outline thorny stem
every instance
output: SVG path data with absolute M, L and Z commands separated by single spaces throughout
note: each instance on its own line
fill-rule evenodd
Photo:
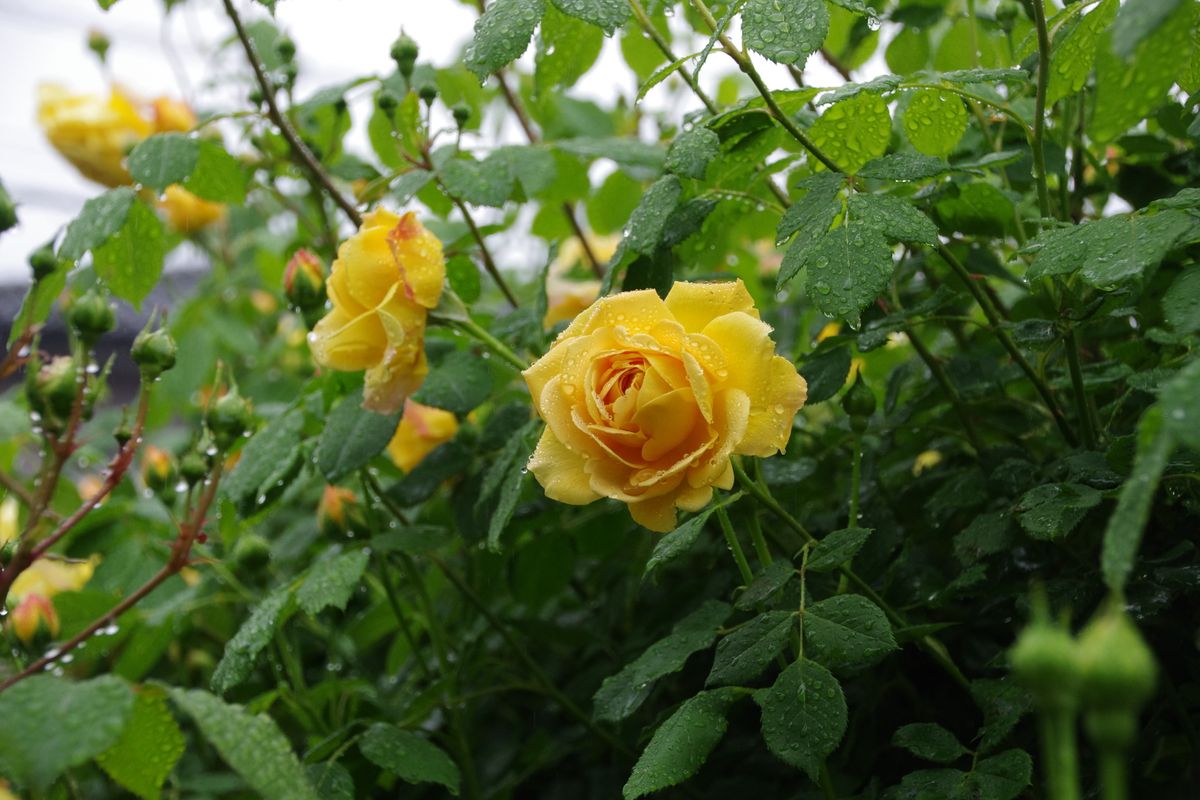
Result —
M 736 477 L 743 488 L 810 544 L 814 544 L 818 541 L 804 526 L 782 507 L 764 484 L 760 484 L 749 476 L 742 465 L 734 460 L 733 465 Z M 950 676 L 953 680 L 965 689 L 969 689 L 969 682 L 955 663 L 943 644 L 935 636 L 927 635 L 916 641 Z M 862 594 L 879 606 L 894 626 L 898 628 L 908 627 L 907 621 L 862 578 L 848 566 L 842 565 L 838 569 Z
M 495 282 L 511 306 L 515 308 L 519 306 L 518 301 L 501 274 L 490 252 L 483 235 L 466 205 L 461 199 L 447 193 L 462 215 L 472 235 L 479 247 L 485 269 Z
M 167 563 L 145 583 L 115 606 L 65 643 L 51 650 L 20 672 L 0 683 L 0 693 L 28 676 L 38 673 L 65 655 L 71 652 L 102 628 L 110 624 L 152 592 L 168 579 L 178 573 L 189 563 L 191 548 L 204 525 L 207 513 L 216 495 L 223 465 L 219 460 L 208 480 L 208 484 L 191 518 L 180 525 L 179 533 L 171 548 L 171 555 Z
M 1062 435 L 1070 446 L 1077 446 L 1078 440 L 1074 432 L 1070 427 L 1051 389 L 1023 355 L 1007 331 L 1001 326 L 1003 321 L 987 294 L 980 288 L 965 267 L 945 244 L 939 243 L 936 251 L 955 273 L 971 293 L 990 323 L 992 332 L 1032 383 L 1051 414 Z
M 477 339 L 508 362 L 519 371 L 527 370 L 530 365 L 518 356 L 502 342 L 468 316 L 464 319 L 455 319 L 452 323 Z
M 279 108 L 276 98 L 276 89 L 267 74 L 253 42 L 248 35 L 231 0 L 222 0 L 225 10 L 233 25 L 257 80 L 268 109 L 268 116 L 277 127 L 296 157 L 353 223 L 357 227 L 361 227 L 362 217 L 354 203 L 339 191 L 328 174 Z
M 1079 357 L 1079 340 L 1075 330 L 1072 326 L 1065 337 L 1064 344 L 1082 436 L 1084 446 L 1090 450 L 1096 449 L 1097 441 L 1091 406 L 1083 379 Z
M 670 64 L 678 60 L 669 44 L 654 26 L 647 13 L 639 0 L 627 0 L 633 15 L 644 32 L 658 48 Z M 691 90 L 711 114 L 715 115 L 719 113 L 719 108 L 715 103 L 700 87 L 695 77 L 686 70 L 682 69 L 678 72 Z
M 728 547 L 746 585 L 750 584 L 753 580 L 753 573 L 741 544 L 733 528 L 727 512 L 723 505 L 717 505 L 716 510 L 718 520 Z
M 733 59 L 743 73 L 752 81 L 771 113 L 785 130 L 807 151 L 830 170 L 836 172 L 844 171 L 811 140 L 779 106 L 772 94 L 746 54 L 741 51 L 725 34 L 720 34 L 718 38 L 727 54 Z M 714 32 L 718 29 L 718 23 L 703 0 L 691 0 L 692 5 Z
M 1043 218 L 1052 216 L 1047 180 L 1044 147 L 1045 109 L 1048 84 L 1050 72 L 1050 56 L 1051 48 L 1043 5 L 1036 1 L 1029 4 L 1033 9 L 1038 45 L 1038 63 L 1032 145 L 1035 177 L 1037 188 L 1040 212 Z

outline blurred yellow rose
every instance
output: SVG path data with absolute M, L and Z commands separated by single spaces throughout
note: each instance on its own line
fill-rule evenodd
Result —
M 225 217 L 225 207 L 221 204 L 206 201 L 178 185 L 167 186 L 158 206 L 165 212 L 168 222 L 172 228 L 182 233 L 194 233 Z
M 59 620 L 51 598 L 60 593 L 80 590 L 91 578 L 99 559 L 96 555 L 84 562 L 70 562 L 55 560 L 45 556 L 38 559 L 19 575 L 13 583 L 9 593 L 9 600 L 15 604 L 10 614 L 9 622 L 13 631 L 22 641 L 29 642 L 35 637 L 39 629 L 44 626 L 51 636 L 56 636 L 59 629 Z
M 128 150 L 154 131 L 151 123 L 140 114 L 134 102 L 115 87 L 107 99 L 95 95 L 73 94 L 64 87 L 52 84 L 39 86 L 38 109 L 38 122 L 53 146 L 86 177 L 111 188 L 128 184 L 132 181 L 124 163 Z
M 189 132 L 196 126 L 197 119 L 194 113 L 186 103 L 166 97 L 159 97 L 151 103 L 154 131 L 158 133 L 171 132 Z
M 29 643 L 36 637 L 39 631 L 44 628 L 51 638 L 57 637 L 60 627 L 60 621 L 53 603 L 46 596 L 35 594 L 28 594 L 19 600 L 10 613 L 9 622 L 12 631 L 22 642 Z
M 552 500 L 581 505 L 605 496 L 626 502 L 634 519 L 651 530 L 666 531 L 674 528 L 677 508 L 695 512 L 710 501 L 714 487 L 729 489 L 733 483 L 731 455 L 768 456 L 784 449 L 789 438 L 793 417 L 806 400 L 807 384 L 788 360 L 775 355 L 769 326 L 762 322 L 741 280 L 729 283 L 676 283 L 664 301 L 652 290 L 628 292 L 601 299 L 574 320 L 545 355 L 523 373 L 537 409 L 548 425 L 528 465 Z
M 406 473 L 411 472 L 429 453 L 454 436 L 459 427 L 457 419 L 453 413 L 414 402 L 410 399 L 405 404 L 403 417 L 392 439 L 388 445 L 387 451 L 393 462 Z
M 574 280 L 567 277 L 568 273 L 585 262 L 587 256 L 578 239 L 572 238 L 562 245 L 555 259 L 551 264 L 546 278 L 547 308 L 543 321 L 544 328 L 551 328 L 558 323 L 571 320 L 595 301 L 600 291 L 601 283 L 598 279 Z M 602 263 L 609 262 L 620 241 L 618 236 L 588 237 L 588 246 L 595 258 Z
M 363 407 L 382 413 L 394 413 L 402 408 L 405 401 L 421 384 L 428 371 L 424 348 L 424 331 L 428 310 L 438 306 L 445 274 L 442 243 L 421 224 L 412 211 L 400 216 L 380 208 L 367 215 L 358 233 L 341 245 L 326 288 L 333 309 L 318 322 L 308 340 L 315 360 L 324 367 L 345 371 L 366 370 Z

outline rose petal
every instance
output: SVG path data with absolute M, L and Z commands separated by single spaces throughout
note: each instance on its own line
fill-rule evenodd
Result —
M 642 458 L 648 462 L 656 461 L 680 445 L 688 436 L 699 421 L 696 399 L 691 389 L 681 388 L 658 396 L 651 401 L 644 403 L 634 416 L 633 422 L 648 439 L 641 447 Z
M 314 358 L 321 366 L 344 371 L 356 371 L 366 369 L 378 363 L 384 356 L 386 334 L 377 314 L 362 314 L 352 318 L 343 310 L 336 308 L 317 323 L 311 336 L 310 345 Z
M 664 495 L 628 503 L 630 514 L 637 523 L 651 530 L 658 532 L 668 532 L 675 528 L 676 520 L 676 511 L 673 497 Z
M 665 303 L 673 316 L 689 332 L 701 332 L 711 320 L 727 313 L 741 311 L 757 318 L 758 313 L 753 300 L 740 279 L 730 282 L 676 282 L 668 294 Z
M 560 336 L 559 340 L 578 337 L 606 327 L 624 327 L 628 332 L 650 332 L 658 322 L 671 318 L 670 312 L 662 299 L 652 290 L 638 290 L 611 295 L 600 299 L 586 311 L 577 316 Z
M 575 505 L 583 505 L 599 499 L 599 495 L 590 488 L 583 458 L 563 445 L 548 427 L 543 433 L 528 463 L 528 467 L 543 487 L 546 496 L 557 501 Z

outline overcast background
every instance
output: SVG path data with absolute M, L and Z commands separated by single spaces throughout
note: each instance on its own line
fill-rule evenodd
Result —
M 19 206 L 20 226 L 0 236 L 0 285 L 28 282 L 27 255 L 73 218 L 84 201 L 104 189 L 84 179 L 49 146 L 36 123 L 36 89 L 41 82 L 61 82 L 73 91 L 106 93 L 110 78 L 143 98 L 165 94 L 185 98 L 196 107 L 209 110 L 245 107 L 247 68 L 240 50 L 218 48 L 233 32 L 219 0 L 189 0 L 165 15 L 162 0 L 121 0 L 106 13 L 92 0 L 0 0 L 0 165 L 0 176 Z M 279 0 L 275 22 L 297 42 L 301 71 L 296 96 L 303 98 L 317 88 L 368 73 L 386 74 L 394 69 L 388 50 L 402 27 L 421 45 L 421 59 L 442 67 L 457 60 L 472 29 L 475 10 L 455 0 Z M 629 97 L 636 88 L 635 77 L 622 63 L 615 38 L 607 41 L 600 60 L 571 93 L 610 104 L 619 91 Z M 112 40 L 107 76 L 84 43 L 90 30 L 102 31 Z M 813 85 L 836 85 L 842 82 L 818 57 L 812 58 L 806 74 Z M 706 68 L 703 82 L 710 87 L 731 70 L 715 56 Z M 349 141 L 352 149 L 365 150 L 364 116 L 359 112 Z M 792 86 L 781 68 L 758 61 L 770 84 Z M 245 20 L 266 16 L 265 8 L 247 0 L 234 0 Z M 644 101 L 653 107 L 662 102 L 666 90 L 656 87 Z M 868 76 L 883 68 L 879 55 L 861 71 Z M 508 128 L 489 132 L 492 139 L 509 138 L 515 131 Z M 532 46 L 523 59 L 531 62 Z

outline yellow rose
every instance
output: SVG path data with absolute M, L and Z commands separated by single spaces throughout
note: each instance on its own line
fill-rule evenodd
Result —
M 600 292 L 601 284 L 599 280 L 571 280 L 566 274 L 586 260 L 586 254 L 578 239 L 572 238 L 562 245 L 555 260 L 551 264 L 546 278 L 547 308 L 543 321 L 544 328 L 551 328 L 558 323 L 571 320 L 595 301 Z M 588 238 L 589 250 L 603 264 L 610 260 L 621 240 L 615 236 Z
M 151 123 L 140 114 L 132 101 L 115 87 L 107 100 L 94 95 L 73 94 L 60 85 L 44 85 L 39 88 L 38 122 L 53 146 L 87 178 L 109 187 L 125 185 L 132 181 L 123 161 L 129 150 L 153 131 Z
M 59 617 L 53 604 L 46 596 L 35 594 L 27 594 L 17 604 L 10 613 L 10 627 L 17 638 L 26 643 L 30 643 L 37 635 L 40 629 L 44 628 L 52 639 L 58 635 L 60 627 Z
M 387 451 L 393 462 L 405 473 L 411 472 L 428 454 L 455 435 L 459 427 L 457 419 L 453 413 L 407 400 L 403 416 L 392 439 L 388 445 Z
M 40 595 L 48 598 L 64 592 L 79 591 L 92 578 L 99 556 L 93 556 L 86 561 L 61 561 L 44 556 L 38 559 L 19 575 L 13 583 L 10 592 L 10 598 L 18 601 L 29 595 Z
M 223 218 L 225 214 L 225 206 L 204 200 L 178 185 L 167 186 L 158 206 L 165 212 L 168 222 L 173 229 L 182 233 L 194 233 Z
M 326 287 L 333 309 L 316 324 L 309 341 L 315 360 L 324 367 L 345 371 L 366 370 L 363 407 L 382 413 L 394 413 L 402 408 L 407 397 L 418 389 L 428 371 L 424 350 L 424 331 L 428 310 L 438 306 L 445 274 L 441 242 L 423 226 L 411 211 L 401 217 L 379 208 L 366 216 L 358 233 L 341 245 Z
M 172 132 L 189 132 L 194 128 L 197 122 L 197 118 L 191 109 L 186 103 L 166 97 L 159 97 L 152 102 L 153 120 L 154 129 L 156 133 Z
M 697 511 L 710 501 L 714 487 L 729 489 L 733 482 L 731 455 L 767 456 L 783 450 L 789 438 L 793 417 L 806 400 L 807 384 L 787 359 L 775 355 L 769 326 L 761 321 L 751 297 L 740 280 L 732 283 L 676 283 L 664 301 L 652 290 L 627 292 L 601 299 L 574 320 L 543 357 L 523 373 L 538 412 L 548 425 L 528 465 L 550 498 L 572 504 L 585 504 L 604 496 L 626 502 L 635 521 L 654 531 L 673 529 L 677 510 Z

